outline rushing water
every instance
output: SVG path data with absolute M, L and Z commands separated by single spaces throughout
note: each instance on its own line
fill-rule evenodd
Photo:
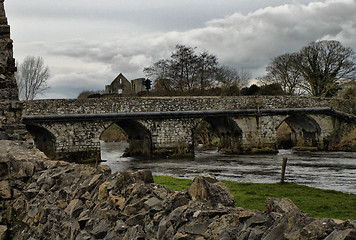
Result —
M 128 146 L 127 143 L 109 143 L 101 142 L 102 159 L 107 161 L 105 164 L 111 167 L 112 171 L 148 169 L 155 175 L 166 175 L 184 178 L 193 178 L 200 173 L 211 173 L 219 179 L 240 182 L 273 183 L 278 182 L 280 179 L 282 158 L 288 158 L 285 181 L 287 181 L 323 189 L 331 189 L 356 194 L 356 152 L 318 152 L 282 150 L 276 155 L 233 155 L 215 151 L 195 152 L 196 158 L 191 160 L 183 159 L 152 159 L 142 158 L 122 157 L 124 149 Z

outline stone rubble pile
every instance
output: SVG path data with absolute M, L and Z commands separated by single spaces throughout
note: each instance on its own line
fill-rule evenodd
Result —
M 173 191 L 154 183 L 151 172 L 147 170 L 118 172 L 113 174 L 107 166 L 93 167 L 58 161 L 50 161 L 39 151 L 17 142 L 2 140 L 0 144 L 0 240 L 9 239 L 28 239 L 32 240 L 49 239 L 57 240 L 62 239 L 88 240 L 97 239 L 120 239 L 129 240 L 134 239 L 205 240 L 218 239 L 222 240 L 239 239 L 325 239 L 329 240 L 356 239 L 356 221 L 340 221 L 329 219 L 316 219 L 299 210 L 289 199 L 267 199 L 266 212 L 236 208 L 234 197 L 225 185 L 209 175 L 200 175 L 195 178 L 191 186 L 185 191 Z

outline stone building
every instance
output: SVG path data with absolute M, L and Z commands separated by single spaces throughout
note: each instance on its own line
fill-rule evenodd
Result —
M 143 83 L 143 81 L 146 79 L 144 78 L 140 78 L 132 80 L 131 81 L 131 87 L 132 89 L 136 94 L 140 92 L 146 91 L 146 89 Z
M 108 94 L 114 94 L 125 95 L 136 94 L 140 92 L 145 91 L 145 87 L 143 84 L 144 78 L 140 78 L 129 81 L 121 72 L 113 81 L 110 85 L 106 85 L 105 88 L 105 93 Z
M 131 92 L 131 83 L 125 78 L 121 72 L 113 81 L 110 85 L 106 85 L 105 88 L 105 92 L 108 94 L 130 94 Z

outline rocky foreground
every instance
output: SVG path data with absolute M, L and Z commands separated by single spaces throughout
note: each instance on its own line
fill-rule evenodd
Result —
M 151 171 L 123 172 L 112 173 L 107 166 L 99 166 L 97 169 L 89 166 L 49 160 L 40 151 L 14 141 L 0 141 L 0 240 L 9 239 L 74 239 L 78 240 L 101 239 L 152 239 L 198 240 L 219 239 L 223 240 L 236 239 L 325 239 L 329 240 L 356 239 L 356 222 L 312 218 L 300 210 L 288 199 L 268 199 L 265 212 L 236 208 L 234 198 L 229 190 L 223 183 L 208 175 L 197 176 L 188 190 L 180 192 L 170 190 L 161 185 L 154 184 Z

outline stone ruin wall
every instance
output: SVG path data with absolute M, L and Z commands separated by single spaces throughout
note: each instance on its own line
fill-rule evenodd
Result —
M 15 60 L 13 57 L 13 43 L 10 37 L 10 27 L 8 24 L 4 8 L 4 0 L 0 0 L 0 140 L 23 140 L 26 133 L 25 126 L 21 124 L 22 108 L 22 103 L 19 102 L 18 95 L 18 90 L 14 74 L 16 70 L 15 64 Z

